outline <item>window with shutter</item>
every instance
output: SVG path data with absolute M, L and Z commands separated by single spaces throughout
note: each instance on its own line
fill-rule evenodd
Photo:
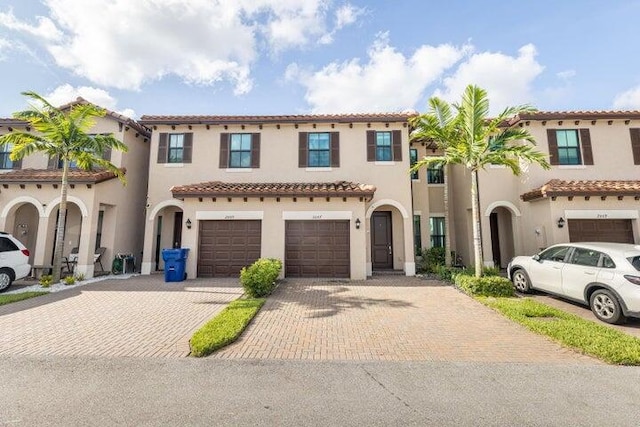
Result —
M 229 138 L 229 157 L 228 168 L 251 168 L 252 164 L 252 134 L 231 134 Z
M 634 163 L 634 165 L 640 165 L 640 128 L 630 128 L 631 145 Z
M 307 146 L 307 167 L 331 167 L 331 150 L 330 133 L 313 133 L 308 133 L 307 138 L 308 145 Z

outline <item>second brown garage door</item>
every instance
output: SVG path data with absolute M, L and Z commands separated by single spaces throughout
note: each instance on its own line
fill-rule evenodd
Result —
M 227 277 L 238 276 L 242 267 L 250 265 L 260 257 L 261 251 L 261 220 L 212 220 L 212 221 L 199 221 L 199 231 L 198 262 L 197 273 L 198 277 Z
M 299 220 L 290 220 L 285 222 L 285 277 L 307 277 L 346 278 L 350 277 L 350 265 L 349 220 L 319 220 L 315 221 Z
M 569 237 L 571 242 L 607 242 L 630 243 L 634 243 L 632 224 L 630 219 L 568 219 Z

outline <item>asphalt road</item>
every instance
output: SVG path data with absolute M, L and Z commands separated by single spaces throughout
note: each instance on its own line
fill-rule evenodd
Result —
M 101 426 L 124 425 L 191 425 L 366 426 L 387 425 L 490 426 L 636 426 L 640 424 L 640 368 L 593 365 L 435 363 L 431 362 L 311 362 L 192 359 L 169 360 L 116 358 L 111 359 L 6 357 L 0 359 L 0 426 L 63 425 Z

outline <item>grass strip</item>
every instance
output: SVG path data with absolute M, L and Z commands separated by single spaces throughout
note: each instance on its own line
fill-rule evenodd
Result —
M 532 331 L 549 337 L 562 345 L 592 356 L 612 364 L 623 365 L 640 365 L 640 339 L 603 325 L 573 315 L 528 298 L 507 298 L 475 297 L 478 301 L 500 312 L 507 317 L 523 325 Z
M 232 302 L 216 316 L 208 322 L 193 335 L 190 341 L 191 355 L 197 357 L 201 357 L 206 356 L 223 347 L 235 341 L 264 304 L 266 300 L 265 298 L 248 298 L 244 299 L 239 299 Z
M 22 293 L 14 294 L 0 295 L 0 305 L 3 305 L 31 298 L 46 294 L 49 292 L 24 292 Z

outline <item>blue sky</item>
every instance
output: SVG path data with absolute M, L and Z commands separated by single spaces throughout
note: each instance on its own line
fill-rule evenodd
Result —
M 529 103 L 544 110 L 640 109 L 640 31 L 637 20 L 640 15 L 640 1 L 544 0 L 520 3 L 493 0 L 477 1 L 240 0 L 0 0 L 0 118 L 26 106 L 20 91 L 34 90 L 60 105 L 81 96 L 104 107 L 136 117 L 146 114 L 284 114 L 399 111 L 407 109 L 424 110 L 428 97 L 436 95 L 455 102 L 469 82 L 488 89 L 494 112 L 513 104 Z

